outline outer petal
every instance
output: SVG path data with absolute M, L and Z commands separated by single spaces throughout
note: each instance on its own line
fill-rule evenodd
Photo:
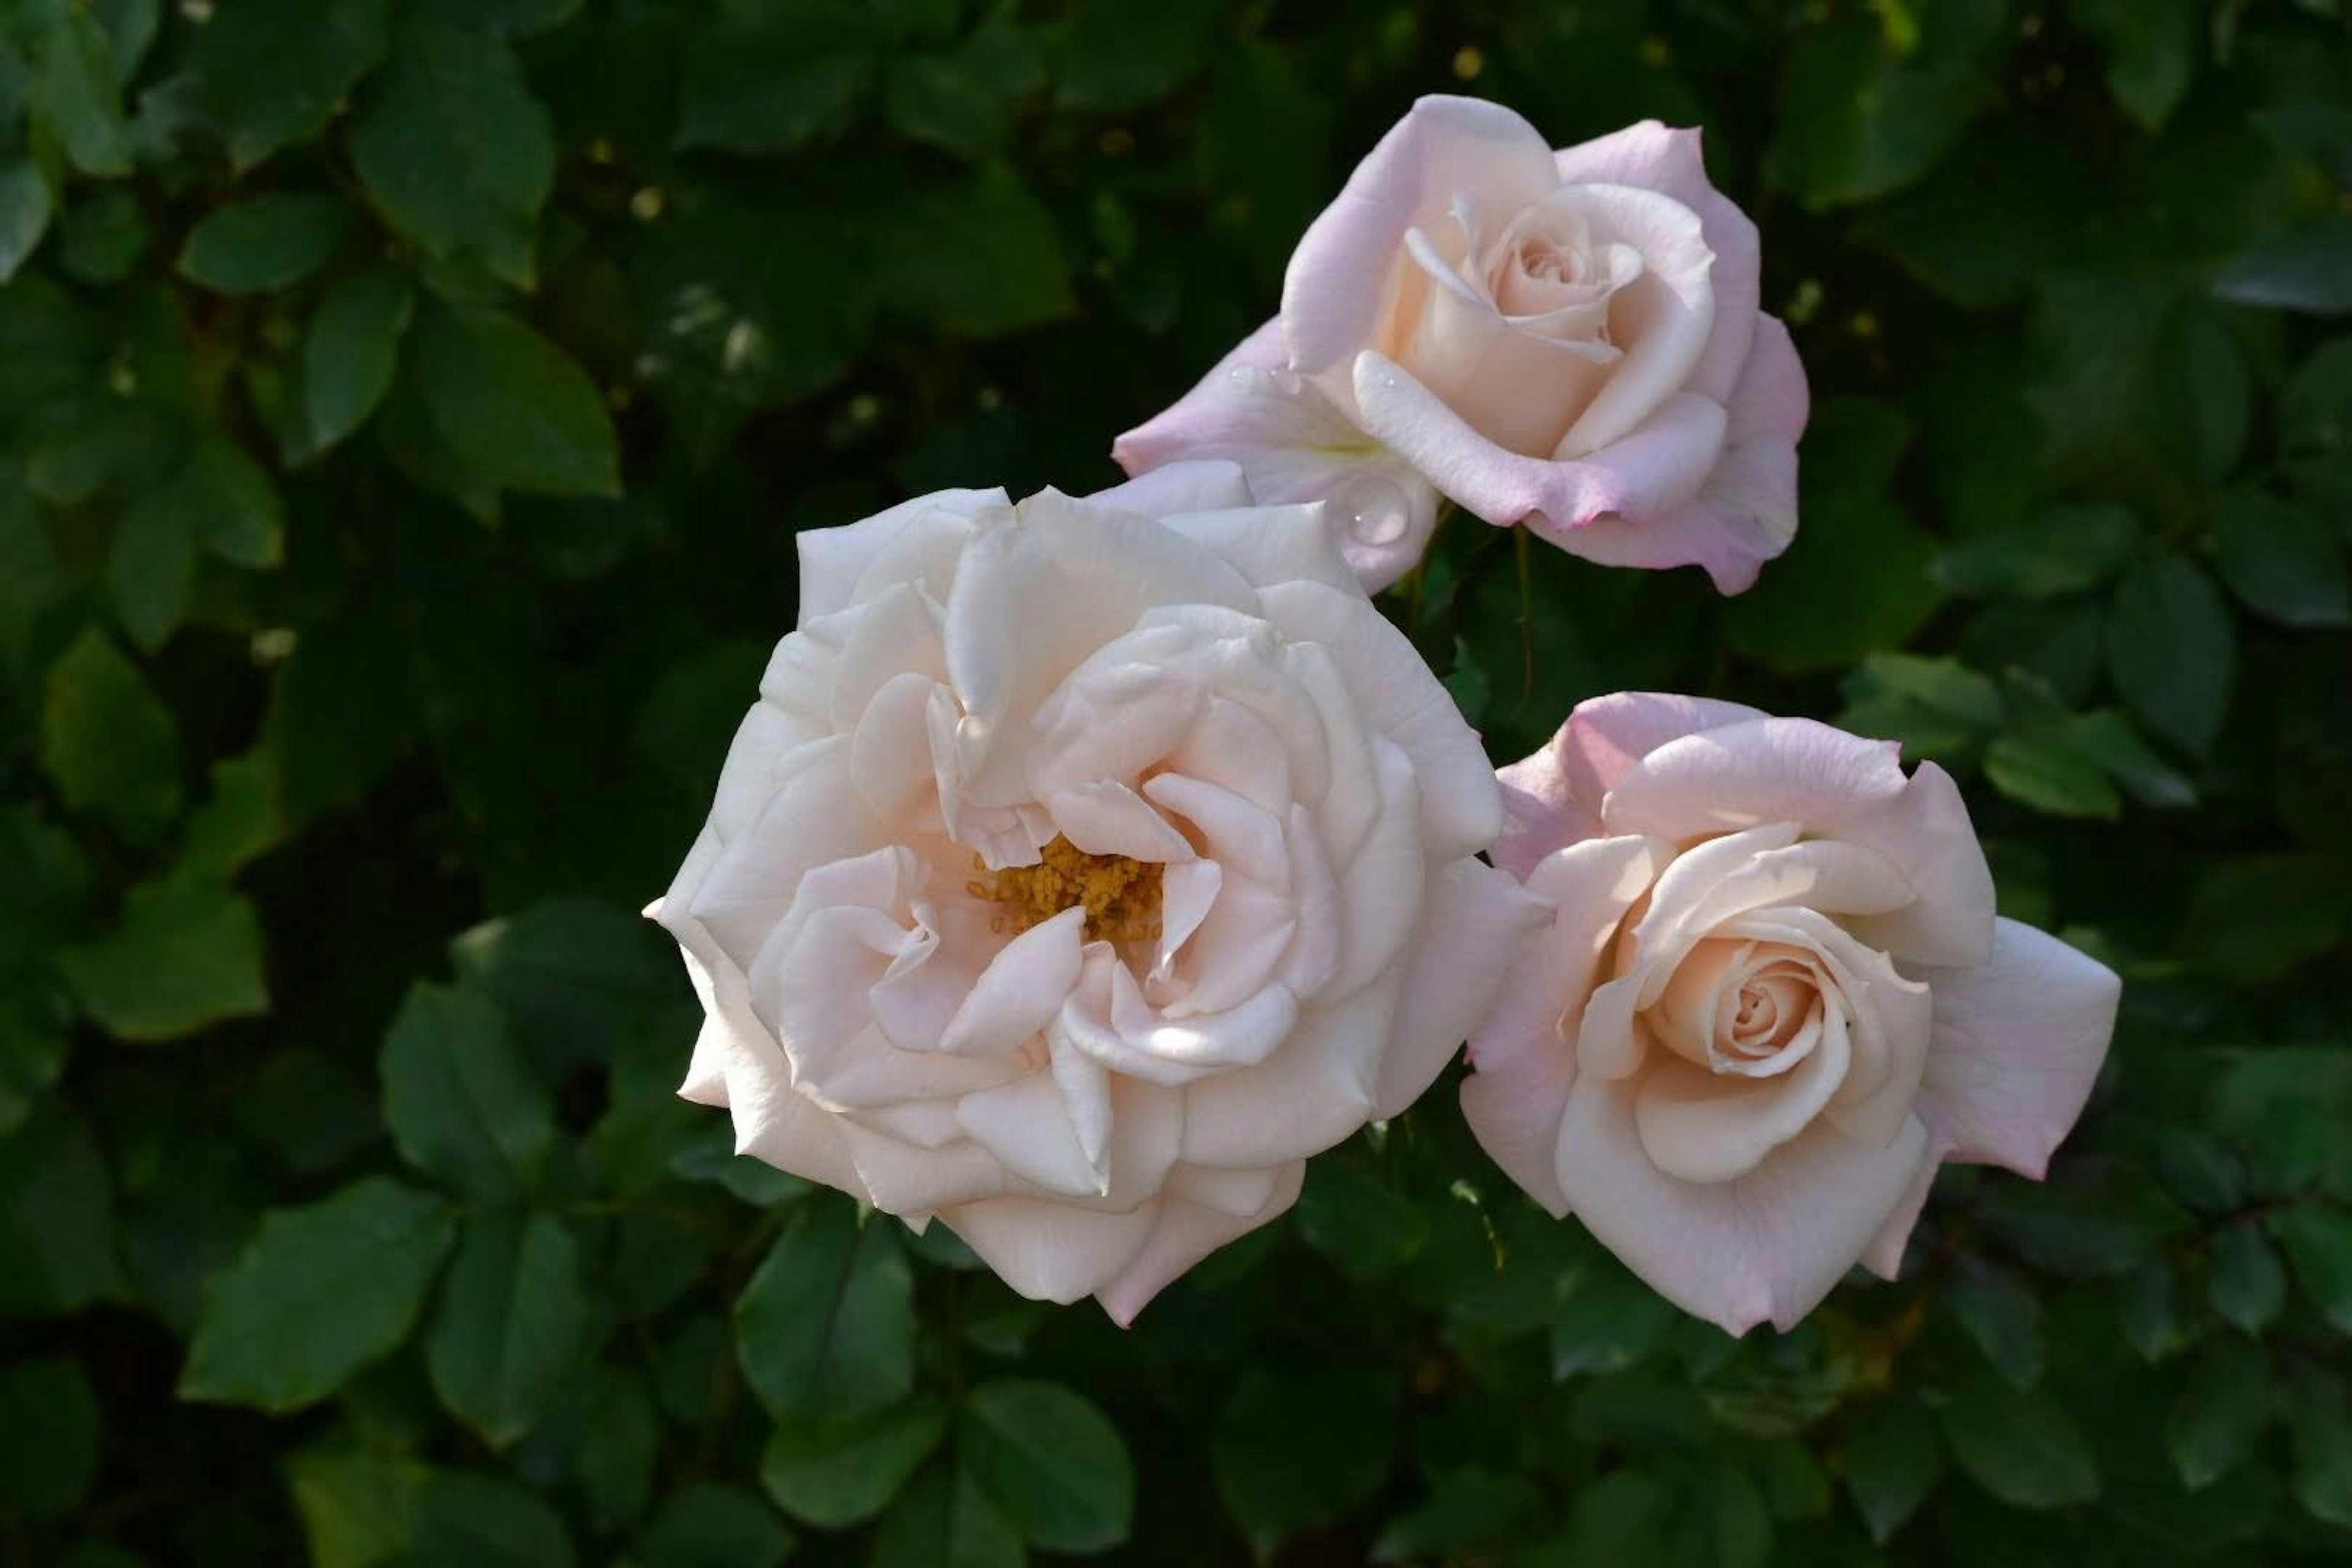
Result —
M 1701 1184 L 1677 1181 L 1652 1165 L 1635 1131 L 1633 1082 L 1587 1075 L 1579 1078 L 1570 1094 L 1559 1147 L 1558 1179 L 1574 1211 L 1607 1247 L 1664 1297 L 1736 1335 L 1766 1320 L 1785 1331 L 1804 1316 L 1857 1261 L 1906 1195 L 1930 1149 L 1926 1128 L 1915 1117 L 1889 1148 L 1869 1148 L 1819 1125 L 1782 1146 L 1755 1170 L 1738 1180 Z
M 1179 1167 L 1167 1193 L 1160 1199 L 1160 1219 L 1141 1250 L 1118 1277 L 1096 1292 L 1106 1312 L 1122 1327 L 1129 1326 L 1137 1314 L 1160 1290 L 1212 1252 L 1276 1218 L 1295 1205 L 1301 1190 L 1306 1162 L 1297 1160 L 1279 1169 L 1267 1200 L 1253 1213 L 1237 1216 L 1183 1196 L 1186 1168 Z
M 2113 972 L 2056 939 L 2021 922 L 2000 919 L 1990 962 L 1971 969 L 1922 971 L 1934 998 L 1933 1040 L 1921 1096 L 1921 1111 L 1951 1141 L 1957 1159 L 2001 1164 L 2034 1179 L 2042 1177 L 2051 1154 L 2074 1126 L 2096 1079 L 2112 1036 L 2122 983 Z
M 856 586 L 872 562 L 911 523 L 933 510 L 966 518 L 988 507 L 1009 505 L 1007 494 L 999 488 L 988 489 L 945 489 L 906 501 L 866 519 L 841 527 L 806 531 L 794 537 L 800 562 L 799 625 L 837 611 L 851 604 Z
M 1522 878 L 1548 854 L 1565 844 L 1601 833 L 1600 810 L 1610 788 L 1649 752 L 1687 734 L 1768 716 L 1742 704 L 1661 693 L 1622 692 L 1580 702 L 1546 748 L 1497 772 L 1506 802 L 1507 826 L 1495 855 L 1496 864 Z
M 1495 991 L 1495 1005 L 1469 1035 L 1469 1055 L 1477 1071 L 1460 1087 L 1463 1110 L 1476 1139 L 1507 1174 L 1557 1217 L 1569 1209 L 1555 1172 L 1559 1125 L 1575 1072 L 1574 1055 L 1559 1028 L 1561 1016 L 1580 1014 L 1601 956 L 1627 910 L 1646 892 L 1673 847 L 1658 841 L 1629 837 L 1580 841 L 1549 857 L 1528 879 L 1529 890 L 1555 906 L 1549 922 L 1522 944 Z
M 1932 1131 L 1927 1154 L 1908 1190 L 1864 1253 L 1863 1265 L 1889 1282 L 1897 1279 L 1909 1239 L 1931 1192 L 1938 1170 L 1948 1151 Z
M 1506 874 L 1472 858 L 1444 868 L 1429 884 L 1422 926 L 1411 950 L 1406 980 L 1377 1081 L 1375 1111 L 1382 1119 L 1399 1114 L 1424 1091 L 1495 998 L 1496 985 L 1548 913 L 1542 903 Z
M 1279 321 L 1269 321 L 1231 353 L 1178 403 L 1114 442 L 1113 456 L 1130 474 L 1144 475 L 1183 458 L 1218 458 L 1239 465 L 1252 498 L 1260 505 L 1324 502 L 1323 524 L 1368 593 L 1387 587 L 1417 563 L 1435 526 L 1438 496 L 1433 487 L 1408 464 L 1357 427 L 1322 391 L 1286 367 Z
M 1725 452 L 1696 497 L 1683 506 L 1652 518 L 1606 517 L 1553 541 L 1582 557 L 1605 564 L 1659 567 L 1695 563 L 1706 568 L 1720 592 L 1735 594 L 1751 585 L 1762 563 L 1785 551 L 1797 528 L 1798 439 L 1808 417 L 1809 395 L 1803 371 L 1783 325 L 1769 316 L 1756 316 L 1753 343 L 1729 397 Z
M 1200 458 L 1188 458 L 1155 467 L 1122 483 L 1089 494 L 1083 500 L 1155 519 L 1181 513 L 1249 507 L 1253 497 L 1241 467 L 1234 462 Z
M 937 1215 L 1015 1290 L 1026 1297 L 1066 1304 L 1108 1287 L 1141 1257 L 1159 1220 L 1160 1200 L 1154 1200 L 1129 1213 L 1108 1212 L 1027 1198 L 1004 1196 L 942 1209 Z
M 1626 437 L 1575 460 L 1555 460 L 1516 454 L 1486 439 L 1401 366 L 1380 353 L 1367 351 L 1356 360 L 1352 383 L 1364 428 L 1384 441 L 1451 498 L 1489 522 L 1503 526 L 1541 517 L 1545 537 L 1564 545 L 1566 534 L 1612 512 L 1643 517 L 1679 508 L 1696 496 L 1722 451 L 1727 419 L 1722 405 L 1691 393 L 1675 395 Z
M 1559 184 L 1549 143 L 1528 121 L 1497 104 L 1456 96 L 1421 98 L 1360 164 L 1337 199 L 1312 224 L 1293 254 L 1285 279 L 1281 316 L 1290 363 L 1309 375 L 1344 365 L 1372 340 L 1408 231 L 1431 226 L 1458 196 L 1468 196 L 1482 210 L 1507 214 L 1540 198 Z

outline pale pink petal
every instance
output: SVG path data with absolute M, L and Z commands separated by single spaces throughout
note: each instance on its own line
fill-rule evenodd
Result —
M 1399 357 L 1417 381 L 1486 438 L 1511 452 L 1548 458 L 1576 418 L 1620 368 L 1622 353 L 1598 339 L 1559 342 L 1505 318 L 1496 302 L 1472 287 L 1416 233 L 1407 247 L 1407 265 L 1420 268 L 1430 279 L 1425 301 Z
M 1084 909 L 1073 907 L 1016 935 L 989 961 L 941 1032 L 938 1047 L 945 1053 L 984 1058 L 1003 1055 L 1019 1049 L 1057 1014 L 1078 978 L 1082 963 Z
M 1644 261 L 1641 277 L 1612 298 L 1610 315 L 1612 336 L 1624 345 L 1624 357 L 1560 440 L 1555 455 L 1573 458 L 1599 452 L 1632 436 L 1687 385 L 1708 343 L 1717 310 L 1710 278 L 1715 260 L 1696 212 L 1667 195 L 1629 185 L 1587 184 L 1563 189 L 1549 205 L 1571 211 L 1589 225 L 1593 244 L 1622 243 L 1635 249 Z
M 1032 1299 L 1068 1304 L 1108 1287 L 1140 1258 L 1158 1222 L 1160 1202 L 1155 1199 L 1129 1213 L 1108 1212 L 1021 1197 L 1003 1197 L 938 1209 L 936 1215 L 1014 1290 Z
M 1874 847 L 1895 863 L 1914 887 L 1914 902 L 1891 911 L 1862 915 L 1850 923 L 1855 936 L 1906 961 L 1941 966 L 1982 964 L 1991 954 L 1994 937 L 1995 890 L 1987 861 L 1958 786 L 1936 763 L 1921 763 L 1897 798 L 1843 824 L 1840 835 L 1853 842 Z
M 1281 316 L 1290 364 L 1309 374 L 1342 366 L 1374 340 L 1391 273 L 1409 231 L 1433 227 L 1458 197 L 1467 197 L 1482 210 L 1505 215 L 1539 199 L 1559 184 L 1549 146 L 1542 135 L 1522 117 L 1493 102 L 1433 95 L 1419 100 L 1360 163 L 1337 199 L 1312 224 L 1292 255 L 1285 279 Z
M 1277 1053 L 1255 1068 L 1204 1077 L 1187 1086 L 1182 1158 L 1188 1163 L 1223 1167 L 1267 1167 L 1321 1152 L 1355 1132 L 1373 1113 L 1380 1057 L 1402 980 L 1402 971 L 1391 969 L 1340 1002 L 1307 1010 Z
M 1749 1078 L 1709 1072 L 1662 1052 L 1634 1087 L 1633 1110 L 1636 1131 L 1643 1152 L 1663 1174 L 1691 1184 L 1719 1184 L 1748 1174 L 1776 1151 L 1804 1132 L 1842 1083 L 1851 1061 L 1851 1045 L 1843 1010 L 1824 1007 L 1818 1042 L 1790 1072 L 1776 1078 Z
M 2044 1174 L 2050 1155 L 2073 1128 L 2096 1079 L 2111 1039 L 2122 984 L 2113 972 L 2055 938 L 2021 922 L 2000 919 L 1990 961 L 1971 969 L 1923 969 L 1934 1005 L 1933 1040 L 1921 1096 L 1921 1110 L 1953 1144 L 1955 1159 L 2000 1164 L 2037 1180 Z
M 1159 1219 L 1145 1245 L 1117 1279 L 1097 1289 L 1097 1299 L 1112 1320 L 1126 1328 L 1156 1294 L 1214 1250 L 1277 1218 L 1297 1202 L 1306 1163 L 1296 1160 L 1279 1168 L 1266 1200 L 1253 1213 L 1238 1216 L 1181 1196 L 1183 1167 L 1159 1205 Z
M 1776 823 L 1791 823 L 1820 835 L 1836 834 L 1848 822 L 1902 795 L 1906 784 L 1894 743 L 1864 740 L 1814 721 L 1768 718 L 1711 728 L 1665 742 L 1646 753 L 1611 785 L 1602 816 L 1612 832 L 1643 832 L 1677 840 Z
M 1469 1033 L 1469 1057 L 1477 1072 L 1462 1084 L 1461 1103 L 1475 1137 L 1507 1174 L 1557 1217 L 1567 1211 L 1555 1170 L 1560 1121 L 1575 1072 L 1574 1056 L 1560 1030 L 1561 1016 L 1580 1011 L 1604 949 L 1614 937 L 1623 915 L 1646 891 L 1674 847 L 1658 841 L 1626 837 L 1582 841 L 1550 854 L 1527 879 L 1528 890 L 1554 906 L 1548 924 L 1528 938 L 1496 988 L 1495 1005 Z
M 1162 519 L 1177 514 L 1250 507 L 1254 500 L 1242 467 L 1231 461 L 1214 460 L 1186 454 L 1183 460 L 1171 460 L 1120 484 L 1093 492 L 1082 499 L 1149 518 Z
M 1180 863 L 1194 858 L 1192 847 L 1173 825 L 1131 787 L 1113 778 L 1100 778 L 1052 791 L 1041 800 L 1060 832 L 1075 847 L 1087 854 L 1121 856 L 1146 862 Z
M 1571 1089 L 1559 1147 L 1558 1175 L 1562 1192 L 1589 1229 L 1661 1295 L 1736 1335 L 1767 1320 L 1784 1331 L 1801 1320 L 1853 1267 L 1906 1195 L 1928 1152 L 1927 1132 L 1916 1118 L 1889 1147 L 1868 1147 L 1818 1124 L 1780 1147 L 1753 1171 L 1735 1180 L 1703 1184 L 1680 1181 L 1659 1171 L 1644 1152 L 1633 1121 L 1634 1083 L 1584 1075 Z
M 1407 638 L 1364 598 L 1306 581 L 1267 588 L 1260 595 L 1266 618 L 1294 641 L 1317 643 L 1328 649 L 1366 727 L 1393 741 L 1411 757 L 1421 792 L 1421 820 L 1428 855 L 1437 861 L 1482 851 L 1495 841 L 1502 823 L 1500 795 L 1476 732 L 1463 719 L 1459 708 Z
M 836 612 L 852 603 L 857 584 L 878 555 L 913 521 L 935 511 L 963 519 L 985 509 L 1010 504 L 1002 488 L 988 489 L 948 489 L 916 498 L 859 521 L 841 527 L 803 531 L 794 537 L 800 563 L 799 585 L 800 624 Z
M 1387 1050 L 1375 1086 L 1375 1112 L 1382 1119 L 1399 1114 L 1425 1090 L 1494 1000 L 1496 985 L 1545 920 L 1546 907 L 1506 874 L 1475 858 L 1463 858 L 1444 868 L 1429 883 L 1418 939 L 1413 945 Z
M 1437 491 L 1418 472 L 1354 425 L 1321 389 L 1285 367 L 1279 320 L 1251 335 L 1173 406 L 1116 440 L 1112 456 L 1132 475 L 1186 458 L 1222 458 L 1242 468 L 1251 496 L 1260 506 L 1323 502 L 1321 523 L 1366 591 L 1378 593 L 1416 565 L 1434 528 L 1438 508 Z
M 1927 1152 L 1907 1191 L 1864 1252 L 1862 1263 L 1883 1279 L 1893 1281 L 1897 1278 L 1910 1237 L 1929 1196 L 1938 1169 L 1948 1151 L 1931 1131 Z
M 1608 513 L 1650 516 L 1680 506 L 1695 496 L 1722 451 L 1726 421 L 1722 406 L 1696 394 L 1676 394 L 1625 438 L 1576 460 L 1559 461 L 1514 453 L 1484 437 L 1447 405 L 1392 360 L 1369 350 L 1354 364 L 1354 387 L 1363 426 L 1410 462 L 1443 492 L 1488 522 L 1505 527 L 1539 515 L 1559 530 L 1578 529 Z
M 1313 581 L 1352 594 L 1360 584 L 1334 538 L 1320 504 L 1265 504 L 1237 510 L 1192 509 L 1164 516 L 1163 526 L 1202 545 L 1234 567 L 1255 586 L 1264 588 L 1285 582 Z

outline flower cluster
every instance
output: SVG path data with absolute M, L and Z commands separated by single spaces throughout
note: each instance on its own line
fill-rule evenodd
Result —
M 1906 775 L 1894 746 L 1717 700 L 1627 693 L 1581 704 L 1547 750 L 1496 773 L 1444 687 L 1368 596 L 1416 565 L 1444 501 L 1606 564 L 1702 566 L 1725 592 L 1744 588 L 1792 536 L 1806 384 L 1786 331 L 1759 309 L 1757 230 L 1705 177 L 1696 133 L 1646 124 L 1557 153 L 1524 120 L 1491 103 L 1429 99 L 1386 136 L 1297 247 L 1278 314 L 1181 402 L 1116 443 L 1130 481 L 1089 498 L 946 490 L 800 540 L 800 607 L 732 743 L 708 824 L 653 913 L 677 939 L 708 1016 L 682 1092 L 731 1112 L 740 1150 L 921 1226 L 941 1222 L 1021 1292 L 1062 1302 L 1094 1294 L 1120 1323 L 1200 1258 L 1287 1209 L 1310 1156 L 1412 1103 L 1469 1039 L 1464 1110 L 1496 1164 L 1554 1215 L 1573 1214 L 1666 1297 L 1732 1331 L 1796 1321 L 1858 1260 L 1891 1277 L 1939 1162 L 1990 1160 L 2037 1177 L 2091 1092 L 2116 1008 L 2116 977 L 2053 938 L 1995 916 L 1991 879 L 1957 787 L 1931 764 Z

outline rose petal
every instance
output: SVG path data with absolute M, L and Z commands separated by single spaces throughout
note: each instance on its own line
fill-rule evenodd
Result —
M 1783 1077 L 1762 1079 L 1710 1073 L 1671 1055 L 1660 1054 L 1639 1080 L 1633 1095 L 1633 1114 L 1642 1149 L 1660 1173 L 1686 1183 L 1720 1184 L 1748 1174 L 1779 1148 L 1807 1131 L 1843 1079 L 1852 1058 L 1843 1009 L 1832 1005 L 1822 1006 L 1819 1042 Z
M 1997 1163 L 2039 1180 L 2050 1157 L 2075 1123 L 2099 1073 L 2113 1031 L 2122 983 L 2112 971 L 2054 938 L 2021 922 L 2000 919 L 1990 961 L 1972 969 L 1923 969 L 1934 1003 L 1933 1039 L 1921 1095 L 1922 1111 L 1950 1142 L 1958 1159 Z
M 936 1215 L 1013 1289 L 1026 1297 L 1066 1305 L 1108 1286 L 1140 1258 L 1159 1219 L 1160 1201 L 1148 1203 L 1129 1213 L 1109 1212 L 1020 1197 L 1003 1197 L 939 1209 Z
M 986 489 L 947 489 L 919 497 L 859 521 L 841 527 L 803 531 L 793 538 L 800 563 L 799 584 L 800 624 L 836 612 L 853 602 L 856 584 L 877 556 L 912 523 L 934 515 L 961 522 L 991 508 L 1010 506 L 1006 493 L 1001 488 Z
M 1584 1075 L 1571 1089 L 1559 1144 L 1558 1179 L 1573 1209 L 1593 1234 L 1661 1295 L 1736 1335 L 1766 1320 L 1785 1331 L 1804 1316 L 1854 1263 L 1904 1199 L 1927 1152 L 1927 1131 L 1916 1118 L 1887 1148 L 1868 1148 L 1819 1125 L 1786 1143 L 1743 1177 L 1707 1184 L 1679 1181 L 1659 1171 L 1643 1151 L 1633 1118 L 1634 1083 Z
M 1550 148 L 1542 134 L 1519 115 L 1490 101 L 1433 95 L 1419 100 L 1360 164 L 1337 199 L 1314 221 L 1294 251 L 1286 274 L 1281 316 L 1290 364 L 1310 375 L 1344 365 L 1378 333 L 1387 284 L 1407 232 L 1432 227 L 1464 196 L 1486 211 L 1508 213 L 1539 199 L 1559 184 Z
M 1666 195 L 1633 186 L 1592 184 L 1566 187 L 1549 203 L 1556 210 L 1570 210 L 1588 226 L 1593 245 L 1626 244 L 1643 258 L 1642 275 L 1612 298 L 1610 317 L 1612 340 L 1624 345 L 1624 356 L 1559 442 L 1553 456 L 1572 459 L 1599 452 L 1630 437 L 1688 386 L 1714 327 L 1716 301 L 1709 278 L 1716 261 L 1696 213 Z
M 1428 1088 L 1493 1000 L 1496 985 L 1549 911 L 1507 874 L 1472 858 L 1454 861 L 1430 880 L 1422 921 L 1375 1088 L 1375 1112 L 1383 1119 L 1400 1114 Z
M 1106 1312 L 1124 1329 L 1158 1292 L 1216 1249 L 1273 1221 L 1296 1204 L 1302 1187 L 1305 1161 L 1294 1161 L 1279 1168 L 1265 1202 L 1252 1213 L 1238 1216 L 1185 1198 L 1182 1166 L 1160 1202 L 1159 1219 L 1143 1247 L 1117 1279 L 1096 1292 Z
M 1253 506 L 1253 496 L 1240 464 L 1187 454 L 1179 459 L 1154 466 L 1122 483 L 1090 493 L 1084 500 L 1150 518 L 1163 519 L 1178 514 Z

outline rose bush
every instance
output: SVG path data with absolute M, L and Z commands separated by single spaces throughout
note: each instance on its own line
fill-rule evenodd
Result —
M 1621 694 L 1581 703 L 1548 748 L 1501 772 L 1509 821 L 1496 858 L 1555 907 L 1474 1036 L 1462 1105 L 1483 1145 L 1510 1176 L 1557 1216 L 1571 1213 L 1665 1297 L 1737 1334 L 1763 1320 L 1790 1327 L 1858 1260 L 1891 1279 L 1940 1161 L 1994 1162 L 2037 1179 L 2080 1112 L 2106 1052 L 2120 987 L 2112 972 L 2046 934 L 1994 914 L 1993 883 L 1956 785 L 1932 763 L 1905 777 L 1895 745 L 1728 703 L 1654 694 Z
M 912 1220 L 940 1217 L 1020 1291 L 1065 1302 L 1092 1292 L 1120 1323 L 1199 1258 L 1284 1211 L 1298 1195 L 1304 1159 L 1415 1099 L 1458 1045 L 1537 908 L 1509 878 L 1475 858 L 1501 828 L 1499 793 L 1476 738 L 1409 643 L 1370 607 L 1312 507 L 1254 509 L 1231 467 L 1196 463 L 1081 502 L 1050 490 L 1013 506 L 1001 491 L 940 491 L 852 525 L 801 534 L 802 607 L 731 746 L 709 822 L 654 914 L 679 941 L 708 1015 L 683 1093 L 732 1110 L 740 1149 Z
M 1496 103 L 1444 96 L 1423 98 L 1378 145 L 1300 241 L 1286 274 L 1280 314 L 1241 345 L 1180 402 L 1117 441 L 1114 454 L 1131 474 L 1191 456 L 1239 461 L 1262 502 L 1328 499 L 1348 556 L 1374 589 L 1397 579 L 1421 556 L 1441 493 L 1493 524 L 1522 523 L 1570 552 L 1603 563 L 1652 567 L 1702 564 L 1723 592 L 1739 592 L 1789 543 L 1796 526 L 1796 442 L 1807 420 L 1807 382 L 1784 327 L 1760 310 L 1756 227 L 1706 180 L 1697 133 L 1649 121 L 1557 153 L 1528 121 Z

